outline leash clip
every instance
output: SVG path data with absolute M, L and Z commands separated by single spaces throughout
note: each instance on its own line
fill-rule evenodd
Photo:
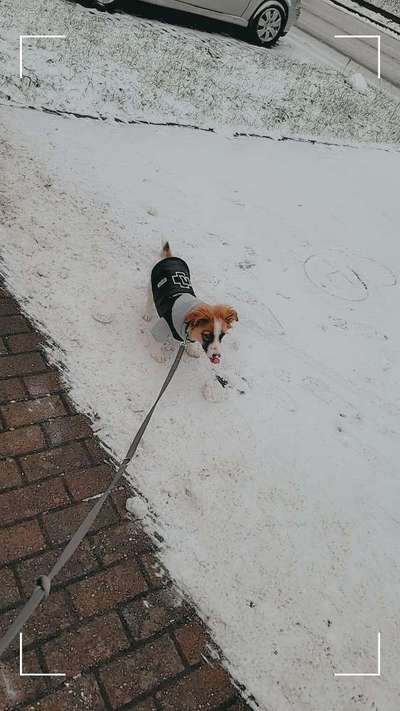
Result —
M 36 580 L 36 585 L 42 589 L 46 600 L 49 597 L 51 589 L 51 579 L 46 575 L 40 575 Z

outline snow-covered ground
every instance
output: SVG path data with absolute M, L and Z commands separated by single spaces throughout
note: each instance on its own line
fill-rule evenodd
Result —
M 381 13 L 379 9 L 386 10 L 400 19 L 400 0 L 369 0 L 368 6 L 357 0 L 340 0 L 340 6 L 345 7 L 354 12 L 361 15 L 362 17 L 367 18 L 379 29 L 384 26 L 394 34 L 394 36 L 398 36 L 400 31 L 399 22 L 397 19 L 390 19 Z
M 282 40 L 279 51 L 267 51 L 231 37 L 200 32 L 166 23 L 151 21 L 131 15 L 102 13 L 62 0 L 2 0 L 0 38 L 0 102 L 31 105 L 129 120 L 166 121 L 216 128 L 225 132 L 275 133 L 319 137 L 327 139 L 378 142 L 396 142 L 400 140 L 400 108 L 398 103 L 372 86 L 364 94 L 356 90 L 341 72 L 309 61 L 293 57 L 291 41 Z M 66 34 L 66 40 L 24 40 L 24 79 L 19 79 L 19 34 Z
M 89 120 L 67 119 L 19 109 L 2 109 L 1 247 L 8 284 L 57 344 L 51 355 L 65 365 L 75 400 L 83 410 L 99 413 L 99 434 L 120 459 L 166 373 L 149 357 L 147 327 L 141 317 L 149 271 L 163 234 L 190 264 L 196 290 L 203 299 L 228 301 L 238 309 L 240 322 L 226 341 L 223 369 L 234 385 L 226 402 L 215 404 L 205 401 L 200 391 L 208 366 L 204 360 L 185 359 L 158 410 L 129 475 L 140 493 L 130 504 L 150 531 L 163 536 L 163 560 L 181 587 L 191 595 L 226 656 L 228 667 L 255 697 L 263 711 L 350 711 L 357 708 L 396 711 L 400 708 L 400 593 L 399 480 L 400 378 L 398 197 L 399 153 L 369 148 L 346 148 L 223 136 L 176 128 L 114 125 Z M 334 672 L 377 672 L 377 632 L 382 632 L 382 678 L 334 678 Z M 107 314 L 106 325 L 98 322 L 98 314 Z
M 149 358 L 148 327 L 141 319 L 148 276 L 162 236 L 169 239 L 176 254 L 188 259 L 197 293 L 205 299 L 232 302 L 241 319 L 226 341 L 222 370 L 233 386 L 226 401 L 215 405 L 203 399 L 201 387 L 211 372 L 205 360 L 185 359 L 161 404 L 129 473 L 138 493 L 129 504 L 149 530 L 163 538 L 163 560 L 180 586 L 192 597 L 224 653 L 227 665 L 264 711 L 348 711 L 359 708 L 398 711 L 400 706 L 399 544 L 398 487 L 400 384 L 398 197 L 399 152 L 393 148 L 327 146 L 232 136 L 235 131 L 308 136 L 316 140 L 399 142 L 399 105 L 372 87 L 360 94 L 342 73 L 317 64 L 320 50 L 293 32 L 271 53 L 233 38 L 127 15 L 101 13 L 61 0 L 2 0 L 0 38 L 0 102 L 9 106 L 0 110 L 2 183 L 0 194 L 1 253 L 8 284 L 56 344 L 50 356 L 65 367 L 78 407 L 94 415 L 103 441 L 121 458 L 164 377 L 165 369 Z M 128 120 L 188 123 L 217 130 L 215 134 L 187 129 L 134 125 L 52 116 L 18 107 L 25 105 Z M 67 34 L 66 40 L 24 42 L 24 79 L 18 80 L 18 34 Z M 337 679 L 334 672 L 375 672 L 377 631 L 382 631 L 382 678 Z
M 386 10 L 394 15 L 398 16 L 400 19 L 400 0 L 368 0 L 370 4 L 380 9 Z

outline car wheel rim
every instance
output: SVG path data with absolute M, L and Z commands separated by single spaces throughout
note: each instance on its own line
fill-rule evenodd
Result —
M 97 4 L 101 6 L 105 7 L 114 3 L 114 0 L 97 0 Z
M 257 26 L 257 35 L 262 42 L 268 42 L 275 39 L 281 30 L 282 20 L 282 16 L 278 9 L 274 8 L 268 8 L 262 12 L 258 19 Z

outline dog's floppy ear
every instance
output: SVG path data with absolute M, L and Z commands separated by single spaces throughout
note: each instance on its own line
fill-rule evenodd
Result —
M 212 314 L 208 305 L 204 304 L 200 304 L 190 311 L 185 317 L 185 321 L 192 329 L 196 327 L 205 325 L 212 320 Z
M 233 324 L 233 322 L 238 321 L 238 315 L 236 310 L 230 306 L 226 305 L 222 305 L 218 307 L 220 310 L 221 316 L 225 321 L 230 328 Z

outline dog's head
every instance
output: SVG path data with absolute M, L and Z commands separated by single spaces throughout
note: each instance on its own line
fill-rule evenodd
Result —
M 226 333 L 238 319 L 238 314 L 232 307 L 225 305 L 214 305 L 200 304 L 188 313 L 185 318 L 185 322 L 187 325 L 189 337 L 201 344 L 207 356 L 212 362 L 216 364 L 220 362 L 221 352 L 221 342 Z

